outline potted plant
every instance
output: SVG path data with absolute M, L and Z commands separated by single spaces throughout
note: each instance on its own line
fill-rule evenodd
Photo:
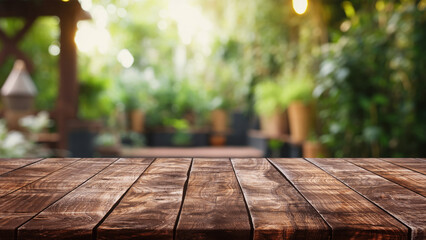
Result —
M 228 131 L 229 115 L 228 113 L 229 105 L 228 101 L 226 101 L 225 97 L 217 93 L 212 98 L 210 106 L 211 110 L 210 115 L 211 133 L 210 138 L 210 144 L 214 146 L 222 146 L 226 144 L 226 135 Z
M 312 128 L 313 116 L 312 114 L 313 102 L 312 92 L 314 87 L 312 79 L 309 77 L 297 77 L 297 76 L 286 82 L 284 86 L 283 91 L 281 95 L 281 101 L 284 106 L 288 106 L 289 128 L 290 126 L 291 139 L 293 143 L 301 144 L 303 141 L 307 140 L 309 134 Z
M 95 138 L 95 144 L 97 153 L 102 157 L 115 157 L 119 156 L 120 152 L 120 143 L 119 139 L 116 134 L 114 134 L 109 132 L 105 132 L 100 134 Z
M 281 97 L 282 93 L 282 89 L 281 85 L 271 80 L 267 80 L 260 83 L 255 86 L 255 110 L 260 117 L 260 122 L 261 130 L 263 134 L 269 137 L 279 137 L 283 132 L 283 113 L 285 109 L 285 106 L 282 101 Z
M 123 102 L 128 115 L 129 123 L 129 130 L 133 132 L 140 133 L 145 133 L 145 125 L 146 113 L 149 109 L 152 104 L 151 94 L 149 92 L 149 88 L 150 88 L 144 78 L 145 74 L 134 69 L 127 69 L 122 73 L 120 83 L 119 81 L 119 86 L 122 90 L 121 95 L 121 99 Z

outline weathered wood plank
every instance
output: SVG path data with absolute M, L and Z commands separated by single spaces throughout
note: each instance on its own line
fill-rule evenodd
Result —
M 233 170 L 229 159 L 194 159 L 191 170 L 186 194 L 176 231 L 176 239 L 249 239 L 251 230 L 249 217 L 240 188 Z
M 40 158 L 36 158 L 38 159 L 0 159 L 0 175 L 7 173 L 23 167 L 34 163 L 43 160 Z
M 16 238 L 15 233 L 16 229 L 41 211 L 59 199 L 110 164 L 117 159 L 83 159 L 38 180 L 12 193 L 0 198 L 0 239 L 4 240 Z
M 346 184 L 394 216 L 406 225 L 410 227 L 413 239 L 426 239 L 426 198 L 386 179 L 366 170 L 341 159 L 306 159 L 308 160 Z
M 352 190 L 336 179 L 317 167 L 303 159 L 269 159 L 286 177 L 323 217 L 331 227 L 333 239 L 408 239 L 408 229 L 394 218 L 357 193 Z
M 97 229 L 97 239 L 173 239 L 173 232 L 181 205 L 185 183 L 187 180 L 187 176 L 191 163 L 191 158 L 181 159 L 168 158 L 166 159 L 156 159 L 132 187 L 120 202 L 120 203 L 106 219 Z
M 344 159 L 356 165 L 368 170 L 389 180 L 407 188 L 425 197 L 426 197 L 426 176 L 422 174 L 396 165 L 379 159 L 373 158 L 346 158 Z
M 331 234 L 330 229 L 321 217 L 316 211 L 278 171 L 265 159 L 231 159 L 236 174 L 249 208 L 254 227 L 254 239 L 329 239 Z
M 18 229 L 18 239 L 92 239 L 92 234 L 95 227 L 111 209 L 129 188 L 140 176 L 154 159 L 126 159 L 124 158 L 117 161 L 77 188 L 69 193 L 61 199 L 50 206 L 31 220 Z
M 413 158 L 381 158 L 381 159 L 386 161 L 409 169 L 426 175 L 426 163 L 424 160 Z
M 0 197 L 8 194 L 28 184 L 46 176 L 80 159 L 76 159 L 64 158 L 65 159 L 57 158 L 50 158 L 42 161 L 35 162 L 35 163 L 9 172 L 0 176 Z

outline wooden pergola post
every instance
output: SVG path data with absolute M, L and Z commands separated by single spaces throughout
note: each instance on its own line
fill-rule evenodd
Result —
M 68 121 L 77 118 L 78 102 L 78 91 L 77 68 L 77 51 L 74 39 L 76 31 L 77 20 L 74 13 L 70 16 L 60 16 L 60 36 L 61 50 L 59 58 L 60 74 L 60 79 L 58 97 L 56 109 L 58 128 L 59 133 L 61 137 L 60 136 L 59 148 L 66 148 L 67 144 L 68 126 Z
M 0 65 L 5 61 L 8 56 L 12 55 L 17 58 L 24 60 L 31 70 L 33 65 L 30 59 L 18 49 L 18 43 L 23 38 L 35 19 L 41 16 L 57 16 L 60 20 L 60 42 L 61 50 L 59 60 L 59 77 L 58 96 L 56 106 L 54 113 L 59 133 L 59 146 L 62 150 L 67 148 L 68 125 L 69 121 L 77 118 L 78 106 L 78 90 L 77 67 L 77 49 L 74 40 L 77 28 L 77 22 L 80 20 L 90 19 L 90 15 L 82 9 L 80 3 L 76 0 L 65 1 L 59 0 L 2 0 L 0 3 L 0 18 L 13 17 L 17 17 L 27 19 L 26 26 L 15 36 L 11 38 L 7 36 L 0 30 L 0 39 L 3 43 L 3 48 L 0 52 Z

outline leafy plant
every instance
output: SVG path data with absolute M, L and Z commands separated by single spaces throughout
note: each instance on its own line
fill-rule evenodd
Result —
M 292 103 L 290 102 L 297 101 L 301 101 L 305 103 L 307 103 L 313 100 L 312 91 L 313 93 L 314 85 L 313 80 L 307 77 L 303 78 L 297 78 L 289 79 L 289 80 L 285 82 L 281 95 L 280 94 L 281 98 L 280 100 L 282 105 L 286 107 Z
M 264 81 L 256 85 L 255 90 L 255 109 L 257 113 L 261 115 L 270 116 L 274 114 L 278 110 L 285 110 L 285 106 L 282 101 L 282 86 L 274 81 L 268 80 L 269 81 Z
M 176 132 L 173 134 L 172 141 L 173 144 L 178 146 L 182 146 L 189 145 L 191 142 L 191 137 L 188 131 L 189 131 L 190 127 L 189 123 L 186 120 L 182 119 L 167 119 L 166 124 L 166 126 L 169 126 L 173 128 Z
M 425 116 L 424 94 L 420 95 L 420 89 L 424 89 L 424 65 L 426 53 L 424 48 L 425 30 L 419 26 L 425 26 L 424 10 L 411 2 L 396 3 L 380 1 L 383 6 L 377 9 L 360 9 L 349 21 L 350 29 L 333 43 L 324 47 L 324 53 L 314 94 L 318 97 L 319 117 L 322 121 L 324 135 L 320 138 L 332 151 L 336 157 L 376 157 L 421 156 L 425 154 L 423 147 L 426 143 L 424 122 Z M 423 62 L 423 70 L 419 71 L 420 66 Z

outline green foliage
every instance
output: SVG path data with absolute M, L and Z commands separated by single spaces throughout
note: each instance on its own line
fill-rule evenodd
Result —
M 172 143 L 177 146 L 182 146 L 189 145 L 191 142 L 191 136 L 189 133 L 190 128 L 190 124 L 184 119 L 166 119 L 165 125 L 171 127 L 176 131 L 173 135 L 172 139 Z
M 31 60 L 34 65 L 34 72 L 30 74 L 38 90 L 38 94 L 36 98 L 36 105 L 37 109 L 49 110 L 54 108 L 56 101 L 58 89 L 58 80 L 59 76 L 58 65 L 58 56 L 53 56 L 49 54 L 48 50 L 51 45 L 58 45 L 59 31 L 59 22 L 57 18 L 49 17 L 41 17 L 36 20 L 33 25 L 19 44 L 19 49 Z M 4 18 L 0 20 L 0 28 L 4 30 L 8 36 L 12 36 L 21 29 L 24 25 L 23 19 L 15 18 Z M 15 58 L 10 56 L 5 63 L 0 66 L 0 85 L 1 87 L 12 69 Z
M 332 151 L 336 157 L 406 156 L 421 156 L 425 154 L 424 148 L 426 131 L 424 125 L 425 117 L 424 92 L 424 74 L 426 53 L 424 48 L 425 36 L 425 17 L 424 11 L 408 1 L 400 4 L 386 3 L 385 7 L 380 10 L 358 11 L 351 19 L 351 28 L 334 43 L 324 47 L 324 59 L 321 64 L 317 85 L 314 94 L 319 97 L 318 103 L 320 110 L 319 115 L 324 127 L 324 134 L 321 139 Z
M 256 112 L 260 115 L 269 116 L 273 115 L 276 111 L 285 110 L 286 105 L 285 107 L 281 100 L 282 90 L 282 86 L 274 81 L 269 80 L 267 81 L 263 81 L 256 85 L 255 90 L 255 108 Z
M 301 101 L 305 103 L 307 103 L 313 100 L 312 92 L 313 92 L 314 87 L 314 83 L 312 79 L 307 77 L 303 78 L 299 78 L 295 77 L 294 79 L 286 81 L 281 94 L 281 98 L 280 100 L 282 104 L 282 106 L 288 107 L 293 101 Z

